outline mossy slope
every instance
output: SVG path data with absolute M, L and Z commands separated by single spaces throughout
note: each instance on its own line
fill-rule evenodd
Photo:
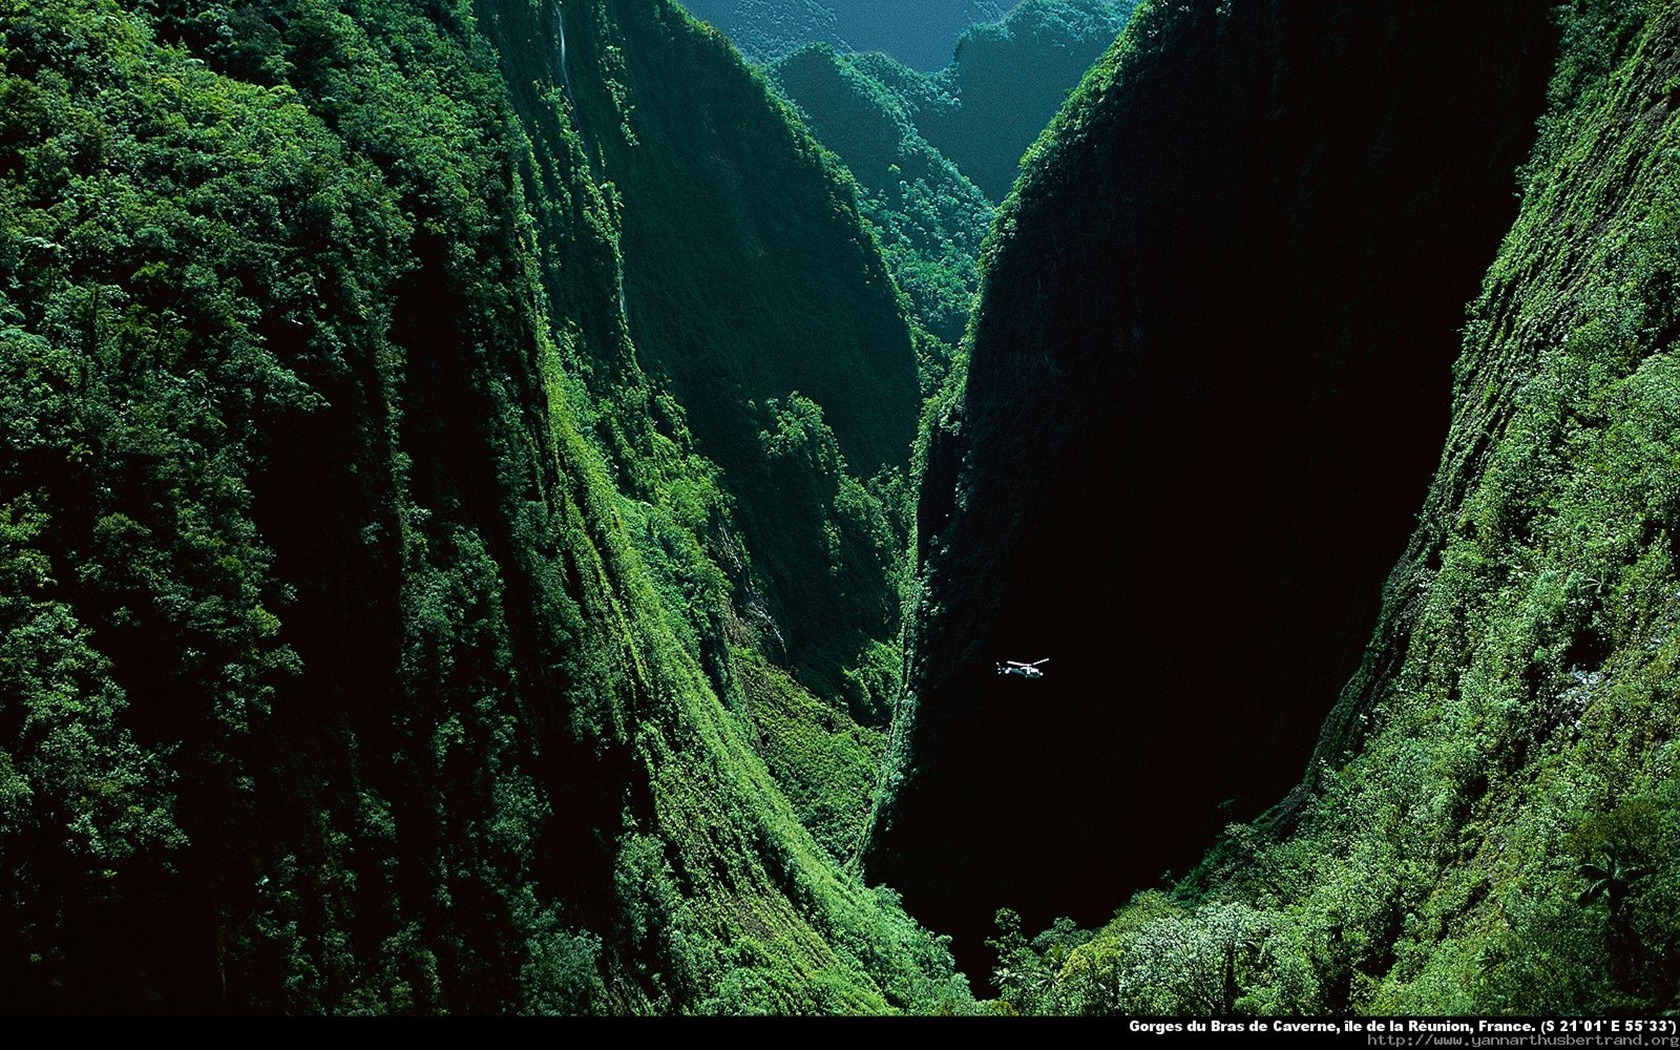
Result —
M 896 639 L 898 606 L 892 573 L 898 554 L 875 495 L 864 491 L 860 478 L 884 494 L 907 459 L 919 405 L 916 355 L 895 287 L 859 215 L 851 184 L 721 35 L 694 22 L 674 6 L 640 0 L 610 8 L 583 4 L 553 5 L 539 31 L 521 37 L 508 77 L 560 81 L 586 149 L 617 208 L 624 309 L 642 366 L 657 390 L 679 400 L 697 449 L 723 471 L 718 483 L 730 496 L 766 622 L 807 684 L 828 695 L 846 694 L 859 716 L 884 721 L 887 698 L 846 677 L 878 643 Z M 563 30 L 569 48 L 562 78 L 558 41 Z

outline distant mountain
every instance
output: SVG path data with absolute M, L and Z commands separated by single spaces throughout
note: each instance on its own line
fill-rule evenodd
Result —
M 749 60 L 772 64 L 804 46 L 825 45 L 850 58 L 850 75 L 868 77 L 898 102 L 903 118 L 994 201 L 1001 201 L 1015 182 L 1019 160 L 1088 69 L 1113 42 L 1130 17 L 1137 0 L 920 0 L 902 3 L 871 0 L 689 0 L 690 11 L 725 32 Z M 846 156 L 841 144 L 824 139 L 825 144 Z
M 1137 0 L 1024 0 L 1001 22 L 971 26 L 958 41 L 951 64 L 918 87 L 895 79 L 910 109 L 909 116 L 923 136 L 994 200 L 1002 201 L 1019 175 L 1019 161 L 1059 109 L 1090 66 L 1108 49 L 1130 18 Z M 896 83 L 890 71 L 877 66 L 879 78 L 890 84 Z
M 925 343 L 921 350 L 924 389 L 942 377 L 950 347 L 960 341 L 978 284 L 977 255 L 996 203 L 1006 196 L 1016 177 L 1019 160 L 1083 75 L 1123 27 L 1133 7 L 1132 0 L 1025 0 L 1002 22 L 971 27 L 961 36 L 953 63 L 938 74 L 921 73 L 885 53 L 848 54 L 822 43 L 810 45 L 768 66 L 771 79 L 799 109 L 811 131 L 848 166 L 860 185 L 860 207 L 879 231 L 884 256 L 921 326 L 947 346 Z
M 749 59 L 767 63 L 810 43 L 825 43 L 844 51 L 884 51 L 913 68 L 926 71 L 942 69 L 952 58 L 952 43 L 967 26 L 999 20 L 1012 8 L 1011 0 L 688 0 L 686 5 L 693 15 L 722 29 Z

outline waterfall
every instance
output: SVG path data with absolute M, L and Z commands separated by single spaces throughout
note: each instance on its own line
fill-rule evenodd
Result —
M 567 68 L 567 49 L 564 20 L 564 5 L 562 0 L 552 0 L 550 11 L 555 25 L 558 54 L 558 72 L 561 85 L 569 101 L 572 97 Z

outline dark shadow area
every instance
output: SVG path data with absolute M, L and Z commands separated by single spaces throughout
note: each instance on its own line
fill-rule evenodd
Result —
M 912 678 L 919 697 L 910 775 L 870 855 L 870 877 L 898 886 L 918 919 L 955 937 L 958 962 L 982 985 L 992 962 L 981 946 L 999 906 L 1015 907 L 1034 931 L 1061 914 L 1097 926 L 1136 891 L 1190 867 L 1227 822 L 1251 820 L 1300 779 L 1321 723 L 1357 662 L 1377 611 L 1380 586 L 1410 531 L 1447 428 L 1449 376 L 1464 310 L 1515 211 L 1513 172 L 1530 143 L 1556 41 L 1542 8 L 1527 4 L 1324 5 L 1277 1 L 1150 15 L 1156 29 L 1112 83 L 1083 93 L 1084 116 L 1031 179 L 986 280 L 959 433 L 936 434 L 921 500 L 922 556 L 929 580 Z M 996 676 L 995 661 L 1050 657 L 1040 681 Z

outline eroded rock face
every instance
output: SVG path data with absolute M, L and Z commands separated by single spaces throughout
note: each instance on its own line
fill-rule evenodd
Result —
M 919 515 L 926 588 L 916 629 L 912 696 L 899 726 L 905 781 L 882 815 L 870 875 L 901 887 L 912 910 L 972 954 L 998 906 L 1017 907 L 1035 930 L 1059 913 L 1098 923 L 1133 891 L 1190 862 L 1226 821 L 1251 817 L 1301 777 L 1319 725 L 1360 658 L 1385 576 L 1402 549 L 1441 446 L 1463 311 L 1514 212 L 1514 171 L 1530 142 L 1555 44 L 1543 12 L 1533 5 L 1321 5 L 1270 3 L 1146 8 L 1053 126 L 989 248 L 965 391 L 931 435 Z M 1048 658 L 1042 681 L 997 676 L 995 660 Z

